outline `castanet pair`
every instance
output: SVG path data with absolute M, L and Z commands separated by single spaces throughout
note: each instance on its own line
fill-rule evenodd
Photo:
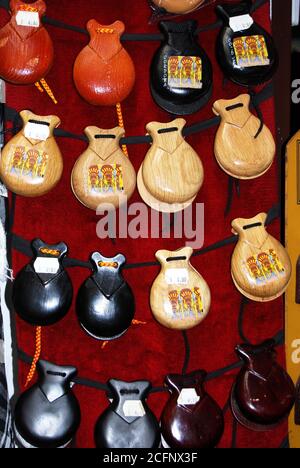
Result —
M 41 326 L 53 325 L 62 319 L 67 313 L 71 306 L 73 295 L 73 289 L 70 277 L 64 268 L 63 262 L 68 250 L 66 244 L 49 245 L 38 239 L 32 242 L 32 247 L 34 255 L 31 262 L 19 272 L 13 284 L 13 302 L 15 310 L 21 318 L 32 325 Z M 119 337 L 125 333 L 130 326 L 134 316 L 135 304 L 134 297 L 130 287 L 125 281 L 120 271 L 125 262 L 125 258 L 122 254 L 112 258 L 106 258 L 98 253 L 94 253 L 91 258 L 94 272 L 83 284 L 78 291 L 76 302 L 77 315 L 82 328 L 90 335 L 99 340 L 111 340 Z
M 224 427 L 224 413 L 217 403 L 207 392 L 204 385 L 207 373 L 203 371 L 197 371 L 187 375 L 168 375 L 165 380 L 170 396 L 163 410 L 159 424 L 146 402 L 152 384 L 147 381 L 125 382 L 113 379 L 108 382 L 110 404 L 97 420 L 94 432 L 95 444 L 97 448 L 157 448 L 161 442 L 163 448 L 192 449 L 215 448 L 222 438 Z M 14 418 L 14 430 L 18 445 L 22 447 L 58 448 L 68 446 L 74 438 L 80 422 L 80 410 L 78 402 L 71 389 L 71 382 L 77 373 L 74 367 L 62 367 L 40 360 L 38 365 L 39 381 L 20 396 L 15 407 Z M 271 430 L 287 418 L 294 405 L 296 392 L 293 382 L 287 373 L 276 361 L 275 341 L 269 340 L 259 345 L 244 344 L 236 347 L 236 351 L 243 364 L 231 390 L 231 407 L 234 416 L 240 424 L 253 431 L 264 431 Z

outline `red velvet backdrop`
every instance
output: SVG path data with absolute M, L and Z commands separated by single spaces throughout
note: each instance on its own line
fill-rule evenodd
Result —
M 184 355 L 184 344 L 181 334 L 164 328 L 154 321 L 149 306 L 149 289 L 159 270 L 157 267 L 125 271 L 126 280 L 132 285 L 136 299 L 136 320 L 147 321 L 146 325 L 133 326 L 122 339 L 112 342 L 103 351 L 100 344 L 87 336 L 79 327 L 73 307 L 65 319 L 55 326 L 43 330 L 42 357 L 59 364 L 73 364 L 77 367 L 81 376 L 104 382 L 111 377 L 125 380 L 148 379 L 156 386 L 161 385 L 166 374 L 181 372 Z M 60 184 L 48 195 L 35 199 L 17 198 L 14 232 L 30 241 L 37 236 L 51 244 L 64 240 L 70 248 L 69 256 L 86 261 L 93 251 L 100 250 L 105 256 L 112 256 L 119 252 L 126 254 L 128 262 L 153 261 L 155 252 L 160 248 L 175 249 L 183 246 L 184 240 L 118 240 L 115 247 L 110 240 L 99 240 L 96 235 L 96 224 L 99 218 L 95 214 L 79 204 L 71 192 L 70 176 L 74 163 L 86 146 L 83 142 L 60 138 L 59 144 L 64 157 L 64 173 Z M 203 368 L 210 372 L 237 361 L 234 348 L 240 341 L 237 325 L 237 320 L 241 298 L 230 277 L 230 261 L 233 245 L 194 259 L 193 264 L 205 277 L 212 290 L 212 307 L 208 318 L 198 327 L 188 333 L 191 345 L 190 371 Z M 72 81 L 72 66 L 77 55 L 87 42 L 87 36 L 48 26 L 55 45 L 55 64 L 47 79 L 59 101 L 56 107 L 46 96 L 39 93 L 34 87 L 7 86 L 8 105 L 18 110 L 29 109 L 38 114 L 56 114 L 62 119 L 62 128 L 81 134 L 88 124 L 110 129 L 117 124 L 115 108 L 94 108 L 83 101 L 77 93 Z M 224 218 L 228 179 L 216 163 L 213 152 L 213 145 L 216 128 L 188 137 L 188 141 L 201 156 L 205 169 L 205 184 L 196 201 L 205 203 L 205 247 L 231 235 L 230 221 L 237 217 L 251 217 L 262 211 L 268 211 L 278 200 L 277 165 L 257 181 L 241 182 L 241 198 L 235 198 L 232 211 L 228 217 Z M 110 24 L 117 19 L 124 21 L 127 33 L 157 32 L 157 27 L 148 25 L 149 11 L 146 0 L 136 2 L 115 0 L 89 1 L 78 0 L 74 2 L 52 0 L 48 2 L 47 16 L 83 27 L 91 17 L 103 24 Z M 171 118 L 153 102 L 148 87 L 150 61 L 159 44 L 155 42 L 127 42 L 125 46 L 135 61 L 137 76 L 136 85 L 133 92 L 123 105 L 123 109 L 127 135 L 144 135 L 146 122 L 154 121 L 168 122 Z M 250 340 L 256 343 L 273 336 L 283 327 L 283 305 L 281 299 L 268 304 L 251 304 L 246 307 L 245 333 Z M 82 412 L 82 421 L 77 440 L 78 447 L 93 447 L 93 430 L 96 419 L 108 404 L 105 393 L 76 385 L 74 390 L 80 401 Z M 245 90 L 230 83 L 223 84 L 223 76 L 215 59 L 215 40 L 218 32 L 214 31 L 200 34 L 200 40 L 212 61 L 214 70 L 214 92 L 210 103 L 197 114 L 187 118 L 188 124 L 213 117 L 211 109 L 215 99 L 233 98 Z M 237 447 L 278 447 L 287 433 L 287 423 L 271 433 L 259 434 L 238 427 Z M 226 403 L 236 372 L 232 372 L 207 384 L 208 389 L 222 407 Z M 16 318 L 18 345 L 29 354 L 34 354 L 34 328 Z M 129 147 L 131 160 L 137 171 L 148 149 L 147 145 L 135 145 Z M 212 6 L 192 14 L 202 26 L 216 20 Z M 261 106 L 266 124 L 275 132 L 273 101 L 269 100 Z M 149 397 L 149 405 L 159 417 L 167 397 L 165 393 Z M 89 270 L 77 268 L 70 270 L 75 292 L 88 275 Z M 219 447 L 231 447 L 232 416 L 229 410 L 226 415 L 226 431 Z M 269 29 L 269 6 L 265 5 L 255 15 L 256 19 Z M 28 262 L 28 258 L 14 252 L 13 264 L 15 273 Z M 20 363 L 19 381 L 22 390 L 29 367 Z M 275 223 L 269 229 L 270 233 L 279 237 L 279 224 Z M 7 20 L 8 15 L 1 9 L 1 24 Z M 284 364 L 284 349 L 279 351 L 280 361 Z M 131 201 L 141 201 L 137 191 Z

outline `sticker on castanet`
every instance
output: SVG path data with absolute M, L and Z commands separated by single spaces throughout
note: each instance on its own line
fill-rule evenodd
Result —
M 122 166 L 118 164 L 96 165 L 90 167 L 88 171 L 88 191 L 91 192 L 105 193 L 110 192 L 116 193 L 117 192 L 123 192 L 124 190 L 123 173 Z
M 197 89 L 201 89 L 203 85 L 202 80 L 202 61 L 200 57 L 190 56 L 171 56 L 168 60 L 168 85 L 174 88 Z
M 270 63 L 266 42 L 264 36 L 244 36 L 237 38 L 233 39 L 233 46 L 235 54 L 236 62 L 237 66 L 247 68 L 245 67 L 262 66 L 268 66 Z
M 22 177 L 26 176 L 32 179 L 43 179 L 45 175 L 47 167 L 48 161 L 48 156 L 45 152 L 35 149 L 29 147 L 21 146 L 12 146 L 10 163 L 7 169 L 7 172 Z
M 244 264 L 244 268 L 246 273 L 249 277 L 250 281 L 256 284 L 265 283 L 265 284 L 281 276 L 285 275 L 285 269 L 278 256 L 275 250 L 271 249 L 269 251 L 260 253 L 258 255 L 254 255 L 248 258 Z

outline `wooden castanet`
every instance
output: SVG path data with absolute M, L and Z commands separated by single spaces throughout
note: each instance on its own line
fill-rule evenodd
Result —
M 76 162 L 72 172 L 71 181 L 72 188 L 75 195 L 81 203 L 92 210 L 96 210 L 101 203 L 110 204 L 117 209 L 124 202 L 128 201 L 134 192 L 136 184 L 136 173 L 129 159 L 122 151 L 119 144 L 120 140 L 125 134 L 124 129 L 117 127 L 110 130 L 106 130 L 95 127 L 86 127 L 85 132 L 89 140 L 89 146 Z
M 36 115 L 27 110 L 20 112 L 23 122 L 23 127 L 21 131 L 11 139 L 3 149 L 0 162 L 0 177 L 7 188 L 18 195 L 30 197 L 34 197 L 43 195 L 50 191 L 60 180 L 63 170 L 63 161 L 61 153 L 53 135 L 54 129 L 60 125 L 60 119 L 56 116 L 42 116 Z
M 17 444 L 20 448 L 65 448 L 69 446 L 75 436 L 80 424 L 81 416 L 79 403 L 72 389 L 72 382 L 77 373 L 77 369 L 69 366 L 59 366 L 46 361 L 39 361 L 37 366 L 38 374 L 38 381 L 30 388 L 21 394 L 16 403 L 14 414 L 14 433 Z
M 202 322 L 206 317 L 209 311 L 211 302 L 211 297 L 210 290 L 206 282 L 200 274 L 192 266 L 190 261 L 193 251 L 189 246 L 173 252 L 164 250 L 158 251 L 155 256 L 161 265 L 161 271 L 152 286 L 150 296 L 150 303 L 152 312 L 158 322 L 168 328 L 179 330 L 185 330 L 193 328 Z
M 46 6 L 43 0 L 39 0 L 30 4 L 17 0 L 11 0 L 10 4 L 10 8 L 12 16 L 9 22 L 0 31 L 0 78 L 15 84 L 25 85 L 33 84 L 45 77 L 50 70 L 52 66 L 54 58 L 54 51 L 52 41 L 47 31 L 43 26 L 41 22 L 41 17 L 45 14 Z M 30 26 L 18 24 L 20 15 L 31 13 L 36 14 L 38 26 Z
M 250 430 L 259 431 L 265 431 L 274 429 L 277 425 L 282 423 L 288 416 L 291 411 L 295 401 L 295 387 L 292 380 L 285 370 L 281 367 L 277 361 L 277 357 L 275 348 L 276 344 L 274 340 L 268 340 L 261 344 L 255 346 L 250 344 L 244 344 L 236 347 L 236 352 L 243 364 L 243 366 L 237 377 L 231 393 L 231 407 L 234 415 L 238 422 Z
M 226 76 L 234 82 L 241 85 L 247 86 L 256 86 L 270 80 L 276 71 L 278 64 L 278 54 L 276 50 L 274 41 L 270 34 L 258 24 L 254 20 L 251 15 L 252 1 L 248 0 L 238 2 L 234 2 L 217 5 L 216 10 L 223 22 L 223 26 L 220 31 L 217 41 L 216 48 L 217 59 Z
M 264 212 L 251 219 L 237 219 L 232 222 L 233 233 L 239 236 L 239 240 L 232 256 L 231 267 L 232 276 L 234 283 L 239 291 L 246 297 L 257 302 L 264 302 L 271 301 L 281 296 L 287 288 L 291 277 L 291 272 L 292 268 L 290 259 L 284 247 L 266 231 L 265 224 L 267 216 Z
M 215 145 L 214 149 L 217 162 L 224 171 L 231 176 L 240 179 L 254 179 L 266 173 L 273 163 L 276 152 L 276 148 L 273 136 L 268 128 L 256 117 L 249 111 L 250 97 L 248 94 L 243 94 L 232 100 L 220 100 L 214 103 L 213 110 L 215 114 L 221 117 L 221 122 L 215 140 Z
M 152 0 L 154 4 L 160 8 L 161 8 L 170 13 L 179 14 L 187 14 L 193 12 L 203 4 L 205 0 Z
M 79 54 L 75 61 L 73 74 L 76 87 L 80 95 L 90 104 L 102 106 L 111 106 L 121 102 L 129 95 L 133 88 L 135 81 L 135 70 L 133 62 L 131 58 L 120 42 L 120 38 L 126 28 L 121 21 L 117 21 L 111 25 L 103 26 L 93 19 L 88 22 L 87 27 L 91 39 L 89 45 L 84 48 Z
M 96 448 L 133 449 L 158 448 L 160 440 L 160 434 L 158 421 L 148 406 L 146 400 L 152 385 L 148 381 L 126 382 L 115 380 L 111 380 L 107 383 L 111 396 L 111 402 L 109 406 L 99 418 L 96 424 L 94 434 Z
M 217 446 L 223 434 L 224 428 L 224 419 L 222 410 L 219 406 L 207 392 L 204 387 L 205 379 L 207 375 L 205 371 L 197 371 L 187 375 L 171 375 L 167 376 L 165 382 L 170 393 L 170 397 L 163 411 L 161 419 L 162 445 L 165 448 L 188 449 L 198 449 L 213 448 Z
M 194 199 L 197 195 L 203 183 L 204 177 L 204 172 L 201 160 L 197 154 L 193 149 L 184 139 L 182 131 L 186 123 L 184 119 L 177 119 L 167 124 L 155 122 L 149 123 L 146 127 L 153 140 L 153 144 L 148 152 L 140 170 L 138 177 L 138 187 L 141 195 L 145 202 L 155 209 L 161 204 L 166 204 L 166 208 L 162 211 L 178 211 L 191 204 Z M 172 204 L 176 205 L 173 210 Z

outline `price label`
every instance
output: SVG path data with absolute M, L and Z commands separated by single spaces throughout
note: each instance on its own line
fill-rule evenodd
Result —
M 196 391 L 197 390 L 190 388 L 192 389 L 182 389 L 178 399 L 178 404 L 181 405 L 189 405 L 191 406 L 197 404 L 200 400 L 200 398 Z
M 45 141 L 50 135 L 50 129 L 48 125 L 38 124 L 30 122 L 28 122 L 25 127 L 24 134 L 26 138 L 31 139 L 42 141 Z
M 140 400 L 126 400 L 123 406 L 123 410 L 125 417 L 141 417 L 145 416 L 146 413 L 143 404 Z
M 40 21 L 39 14 L 38 12 L 24 11 L 23 11 L 19 10 L 16 16 L 16 22 L 18 26 L 32 27 L 36 27 L 37 29 L 40 25 Z
M 235 32 L 243 31 L 249 29 L 254 23 L 254 21 L 252 17 L 248 14 L 244 15 L 243 15 L 232 17 L 231 16 L 230 20 L 229 24 L 231 29 Z
M 187 269 L 182 269 L 177 268 L 173 269 L 170 269 L 166 271 L 165 275 L 166 281 L 168 285 L 187 285 L 188 283 L 189 278 L 188 271 Z
M 36 272 L 36 273 L 43 274 L 55 274 L 59 271 L 60 267 L 60 266 L 59 262 L 57 258 L 50 258 L 38 257 L 35 262 L 34 264 L 34 268 Z

